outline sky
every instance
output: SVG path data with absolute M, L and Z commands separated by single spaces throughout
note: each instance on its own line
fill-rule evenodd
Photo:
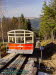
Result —
M 24 14 L 25 17 L 40 17 L 42 10 L 43 5 L 43 1 L 46 1 L 44 0 L 3 0 L 4 11 L 5 11 L 4 15 L 7 17 L 14 17 L 12 16 L 18 17 L 22 14 Z M 48 2 L 50 0 L 45 0 Z

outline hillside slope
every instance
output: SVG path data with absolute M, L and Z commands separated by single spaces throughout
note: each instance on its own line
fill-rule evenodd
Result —
M 40 24 L 40 22 L 39 18 L 33 18 L 35 19 L 30 19 L 31 23 L 33 28 L 39 28 Z

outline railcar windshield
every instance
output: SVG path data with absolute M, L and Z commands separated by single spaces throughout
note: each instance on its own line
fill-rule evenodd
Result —
M 14 43 L 15 43 L 15 37 L 9 37 L 9 42 Z
M 32 37 L 26 37 L 25 39 L 26 43 L 32 43 Z
M 16 39 L 16 43 L 24 43 L 24 37 L 17 37 Z
M 34 42 L 34 33 L 32 31 L 26 30 L 11 30 L 13 31 L 9 31 L 8 34 L 8 42 L 11 43 L 20 43 L 29 44 Z

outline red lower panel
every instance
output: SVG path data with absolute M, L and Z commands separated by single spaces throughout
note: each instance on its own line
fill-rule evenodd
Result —
M 9 43 L 8 45 L 9 49 L 13 49 L 20 50 L 34 50 L 34 44 L 15 44 Z

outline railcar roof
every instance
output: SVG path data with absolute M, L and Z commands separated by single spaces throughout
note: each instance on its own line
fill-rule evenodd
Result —
M 17 31 L 26 31 L 32 33 L 33 33 L 33 32 L 29 30 L 19 29 L 15 29 L 17 30 L 13 30 L 6 32 L 9 33 L 13 33 Z

